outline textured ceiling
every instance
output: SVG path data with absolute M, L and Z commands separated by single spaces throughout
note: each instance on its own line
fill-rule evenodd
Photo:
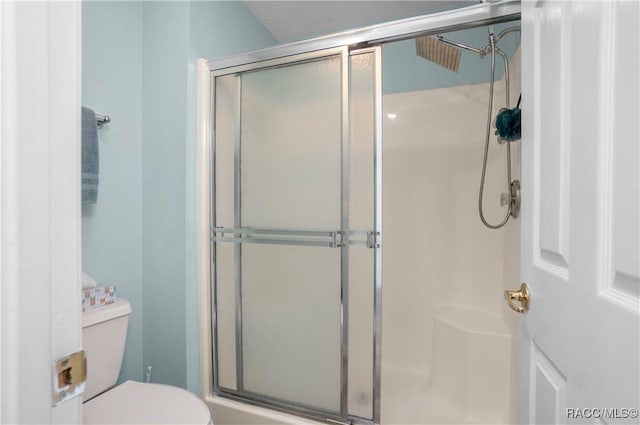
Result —
M 270 1 L 244 1 L 247 6 L 279 42 L 289 42 L 337 32 L 345 30 L 379 23 L 391 20 L 399 19 L 428 14 L 477 4 L 479 1 L 446 0 L 434 1 Z

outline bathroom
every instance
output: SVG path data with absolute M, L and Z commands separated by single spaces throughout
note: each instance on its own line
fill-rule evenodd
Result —
M 117 285 L 117 295 L 130 301 L 132 308 L 121 380 L 143 380 L 148 366 L 152 366 L 151 381 L 179 386 L 195 393 L 201 393 L 198 284 L 195 115 L 195 63 L 198 58 L 214 59 L 279 43 L 241 2 L 88 2 L 83 5 L 83 104 L 112 119 L 100 129 L 100 174 L 99 202 L 82 206 L 83 268 L 101 282 Z M 427 384 L 432 351 L 434 310 L 438 305 L 470 306 L 468 321 L 496 320 L 508 340 L 503 360 L 517 371 L 517 316 L 504 307 L 501 295 L 518 277 L 519 223 L 514 219 L 502 230 L 483 229 L 475 208 L 482 160 L 490 67 L 490 60 L 473 53 L 463 53 L 458 74 L 415 55 L 414 39 L 383 46 L 383 201 L 385 237 L 382 281 L 386 283 L 383 301 L 383 381 L 399 389 L 383 395 L 383 400 L 410 398 L 412 389 Z M 505 190 L 505 148 L 492 142 L 485 209 L 491 222 L 501 219 L 500 193 Z M 516 53 L 520 38 L 518 33 L 508 35 L 501 43 L 511 62 L 511 102 L 515 104 L 519 91 L 519 74 Z M 516 379 L 500 388 L 502 411 L 484 421 L 515 421 L 515 400 L 507 396 Z M 489 38 L 486 27 L 452 33 L 449 38 L 483 47 Z M 497 61 L 495 111 L 504 106 L 503 63 Z M 382 423 L 411 423 L 420 418 L 386 416 L 383 402 Z M 466 262 L 457 264 L 454 277 L 445 265 L 456 253 Z M 514 180 L 519 166 L 519 142 L 513 143 Z M 445 133 L 461 119 L 469 124 L 449 137 Z M 394 290 L 392 275 L 403 276 L 396 284 L 406 288 Z M 431 274 L 434 278 L 419 282 L 416 277 Z M 455 166 L 455 178 L 447 179 L 447 172 Z M 426 333 L 426 338 L 414 339 L 412 333 Z M 497 27 L 496 34 L 510 25 L 505 22 Z M 431 134 L 426 143 L 418 134 Z M 465 284 L 473 277 L 478 281 L 472 286 Z M 442 242 L 426 244 L 422 241 L 435 239 Z M 445 288 L 435 282 L 449 281 Z
M 589 268 L 578 248 L 569 263 L 568 240 L 581 232 L 563 233 L 568 222 L 588 228 L 588 221 L 568 221 L 569 210 L 559 191 L 567 190 L 567 145 L 552 144 L 550 135 L 583 131 L 579 125 L 565 127 L 561 105 L 582 93 L 565 89 L 570 73 L 557 80 L 533 56 L 557 65 L 561 50 L 539 48 L 559 38 L 561 49 L 568 49 L 567 19 L 586 11 L 570 4 L 522 5 L 532 39 L 520 38 L 520 2 L 507 0 L 491 3 L 461 2 L 430 5 L 429 13 L 444 13 L 421 17 L 419 2 L 406 2 L 405 14 L 393 15 L 393 2 L 369 2 L 387 11 L 386 16 L 308 29 L 304 35 L 278 35 L 258 2 L 191 1 L 187 2 L 85 1 L 74 18 L 81 28 L 81 104 L 110 119 L 97 128 L 100 170 L 97 202 L 81 204 L 81 269 L 130 303 L 124 355 L 115 390 L 131 381 L 166 384 L 196 396 L 215 424 L 374 423 L 389 424 L 558 422 L 566 407 L 604 400 L 611 406 L 634 406 L 638 385 L 612 362 L 592 374 L 623 389 L 606 400 L 599 389 L 572 385 L 588 366 L 587 360 L 566 363 L 568 350 L 560 340 L 568 329 L 591 329 L 610 336 L 609 345 L 628 347 L 616 353 L 622 365 L 637 356 L 636 339 L 620 341 L 619 334 L 636 332 L 637 237 L 604 231 L 616 262 L 606 264 L 615 275 L 603 298 L 580 295 L 610 306 L 611 321 L 576 323 L 560 313 L 569 305 L 545 296 L 557 291 L 567 301 L 568 286 L 548 287 L 546 281 L 574 279 L 568 265 Z M 628 10 L 635 5 L 587 7 L 589 16 L 616 17 L 597 21 L 603 30 L 615 33 L 611 56 L 634 45 L 620 34 L 634 26 Z M 526 110 L 523 141 L 497 143 L 494 125 L 503 108 L 519 111 Z M 608 157 L 618 165 L 607 182 L 634 179 L 637 146 L 622 140 Z M 326 63 L 342 83 L 316 75 L 311 86 L 297 70 Z M 611 222 L 630 223 L 638 196 L 633 190 L 623 209 L 611 209 Z M 423 35 L 455 58 L 419 53 Z M 310 104 L 277 87 L 302 87 L 320 98 Z M 621 104 L 633 105 L 612 120 L 623 120 L 638 104 L 620 91 Z M 297 41 L 347 30 L 346 34 L 320 38 L 313 49 Z M 554 317 L 565 319 L 568 328 L 549 326 Z M 590 170 L 573 156 L 572 170 Z M 332 102 L 342 108 L 341 118 L 326 107 Z M 304 134 L 308 149 L 299 147 L 295 134 Z M 271 146 L 251 142 L 272 139 Z M 351 29 L 374 24 L 371 30 Z M 606 331 L 615 325 L 625 332 Z

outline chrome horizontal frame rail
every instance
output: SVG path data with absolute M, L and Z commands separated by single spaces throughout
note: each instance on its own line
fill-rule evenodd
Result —
M 252 228 L 254 227 L 240 228 L 215 227 L 211 230 L 215 233 L 224 234 L 230 233 L 235 234 L 258 234 L 273 235 L 296 236 L 326 237 L 336 237 L 336 234 L 340 233 L 340 230 L 318 231 L 286 229 L 264 228 Z
M 231 74 L 244 74 L 265 69 L 274 68 L 285 66 L 297 65 L 325 59 L 333 57 L 336 58 L 340 57 L 345 50 L 343 46 L 330 49 L 325 49 L 318 51 L 303 52 L 295 55 L 288 55 L 284 57 L 275 57 L 266 59 L 257 64 L 254 62 L 245 63 L 230 67 L 218 68 L 212 68 L 211 74 L 215 77 Z
M 255 228 L 230 228 L 216 227 L 212 229 L 212 241 L 219 242 L 246 243 L 280 245 L 311 246 L 337 248 L 342 246 L 342 239 L 343 232 L 337 230 L 319 231 L 265 228 L 267 229 Z M 224 236 L 230 234 L 233 236 Z
M 339 242 L 334 242 L 312 241 L 306 240 L 284 239 L 256 238 L 248 237 L 244 238 L 238 237 L 212 237 L 215 242 L 247 243 L 256 244 L 279 245 L 306 246 L 312 246 L 334 248 L 340 247 Z
M 489 2 L 454 10 L 417 17 L 398 20 L 351 30 L 298 42 L 290 43 L 245 53 L 225 57 L 208 61 L 208 65 L 211 70 L 220 70 L 226 68 L 245 65 L 258 62 L 326 49 L 343 46 L 366 45 L 375 45 L 385 42 L 402 40 L 412 38 L 416 36 L 432 35 L 455 30 L 459 30 L 520 19 L 520 0 L 504 0 L 496 2 Z
M 217 227 L 212 229 L 212 241 L 217 242 L 246 243 L 284 245 L 307 246 L 314 246 L 336 248 L 344 246 L 364 246 L 368 248 L 379 248 L 378 238 L 379 232 L 371 231 L 355 230 L 346 232 L 341 230 L 321 231 L 263 228 L 233 228 Z M 348 241 L 344 236 L 347 232 L 349 236 Z M 226 236 L 228 234 L 233 236 Z

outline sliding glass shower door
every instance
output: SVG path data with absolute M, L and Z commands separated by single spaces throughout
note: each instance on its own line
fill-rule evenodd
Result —
M 376 48 L 350 53 L 344 48 L 339 48 L 214 71 L 214 183 L 213 206 L 214 382 L 218 394 L 329 419 L 346 421 L 350 418 L 374 419 L 375 399 L 379 397 L 379 363 L 379 337 L 376 331 L 380 286 L 378 269 L 380 230 L 376 191 L 379 165 L 376 161 L 376 124 L 379 113 L 379 100 Z

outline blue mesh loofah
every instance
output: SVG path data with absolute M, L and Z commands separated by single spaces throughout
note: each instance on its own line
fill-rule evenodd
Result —
M 517 140 L 521 138 L 521 111 L 519 107 L 520 103 L 520 97 L 517 106 L 511 109 L 503 108 L 497 113 L 494 125 L 496 129 L 495 134 L 497 137 L 499 143 L 503 144 L 503 143 Z

